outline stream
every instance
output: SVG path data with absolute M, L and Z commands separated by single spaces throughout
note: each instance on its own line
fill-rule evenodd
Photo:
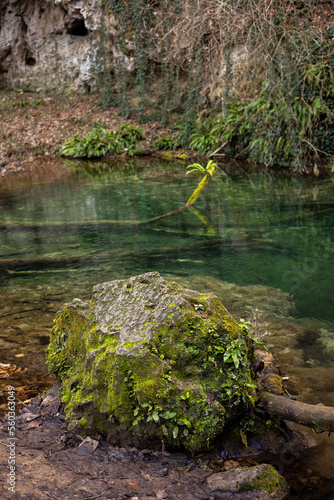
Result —
M 95 283 L 124 278 L 150 271 L 159 271 L 161 275 L 193 289 L 217 294 L 233 315 L 251 323 L 275 357 L 286 380 L 286 389 L 303 402 L 334 406 L 334 216 L 333 183 L 331 179 L 304 179 L 271 174 L 234 162 L 223 163 L 195 204 L 195 209 L 153 221 L 149 220 L 183 206 L 199 182 L 198 176 L 185 176 L 186 166 L 182 162 L 153 159 L 129 159 L 111 163 L 103 162 L 64 161 L 51 159 L 36 160 L 36 167 L 0 180 L 0 361 L 28 369 L 27 374 L 47 373 L 44 353 L 55 313 L 64 303 L 76 297 L 87 300 Z M 333 437 L 321 434 L 315 441 L 316 446 L 287 463 L 281 460 L 284 474 L 306 487 L 302 497 L 292 492 L 291 498 L 329 498 L 334 476 Z

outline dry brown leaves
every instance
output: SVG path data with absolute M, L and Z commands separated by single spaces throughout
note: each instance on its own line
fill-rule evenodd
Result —
M 84 135 L 89 132 L 96 122 L 104 123 L 111 129 L 116 126 L 119 120 L 115 113 L 106 108 L 102 110 L 98 105 L 98 100 L 96 96 L 90 98 L 79 96 L 64 99 L 60 97 L 42 97 L 31 94 L 8 93 L 0 102 L 0 164 L 7 162 L 25 159 L 30 155 L 34 156 L 53 153 L 65 141 L 77 134 Z
M 108 131 L 115 130 L 123 123 L 135 124 L 134 120 L 126 119 L 118 114 L 114 108 L 100 106 L 98 95 L 87 96 L 79 95 L 65 98 L 61 96 L 45 97 L 35 94 L 21 94 L 17 92 L 7 92 L 0 100 L 0 169 L 10 166 L 12 171 L 19 167 L 21 162 L 41 155 L 46 156 L 57 153 L 63 143 L 76 135 L 84 136 L 91 132 L 92 128 L 97 124 L 103 125 Z M 159 124 L 150 123 L 143 127 L 149 142 L 155 134 L 162 130 Z
M 11 386 L 15 387 L 16 401 L 16 409 L 19 410 L 23 408 L 32 397 L 41 392 L 55 383 L 55 379 L 52 377 L 41 373 L 35 374 L 27 374 L 28 368 L 17 367 L 15 364 L 8 364 L 0 363 L 0 413 L 6 412 L 8 406 L 7 395 L 8 386 Z
M 320 0 L 315 6 L 313 12 L 312 19 L 312 23 L 314 27 L 321 28 L 327 28 L 334 24 L 334 0 Z

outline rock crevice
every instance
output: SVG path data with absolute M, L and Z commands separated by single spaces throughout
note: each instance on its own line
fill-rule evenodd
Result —
M 4 0 L 0 8 L 0 88 L 14 88 L 26 91 L 46 91 L 50 92 L 67 91 L 86 92 L 95 89 L 103 64 L 99 50 L 101 27 L 101 7 L 98 0 L 81 1 L 77 0 Z M 104 19 L 103 28 L 105 36 L 104 47 L 104 60 L 109 60 L 112 65 L 113 36 L 116 24 L 112 12 L 104 12 Z

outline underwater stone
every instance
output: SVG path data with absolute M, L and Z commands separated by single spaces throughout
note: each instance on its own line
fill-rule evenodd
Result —
M 71 425 L 77 433 L 97 432 L 105 436 L 112 444 L 142 447 L 161 447 L 161 439 L 167 445 L 174 447 L 184 446 L 193 453 L 209 445 L 216 436 L 223 432 L 226 425 L 232 418 L 243 415 L 255 401 L 254 378 L 252 368 L 253 344 L 246 330 L 238 324 L 215 295 L 205 295 L 164 279 L 157 271 L 125 279 L 95 285 L 92 300 L 87 302 L 75 299 L 57 313 L 47 353 L 49 368 L 62 383 L 61 396 Z

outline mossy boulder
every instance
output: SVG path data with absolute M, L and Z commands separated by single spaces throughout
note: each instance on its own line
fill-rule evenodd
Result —
M 72 428 L 81 433 L 97 430 L 115 444 L 132 445 L 143 447 L 161 445 L 161 439 L 169 446 L 182 446 L 193 452 L 203 448 L 222 432 L 229 421 L 244 414 L 255 401 L 255 387 L 252 369 L 253 345 L 246 330 L 232 318 L 218 297 L 183 288 L 174 282 L 167 282 L 157 271 L 125 279 L 95 285 L 92 300 L 87 302 L 77 299 L 67 304 L 57 313 L 47 353 L 49 368 L 62 383 L 61 396 Z
M 246 500 L 250 499 L 263 500 L 283 500 L 289 496 L 289 486 L 283 477 L 269 464 L 262 464 L 251 467 L 241 467 L 233 468 L 225 472 L 215 473 L 208 477 L 207 484 L 212 491 L 217 491 L 224 492 L 227 498 L 231 498 L 230 494 L 239 495 L 235 498 Z

